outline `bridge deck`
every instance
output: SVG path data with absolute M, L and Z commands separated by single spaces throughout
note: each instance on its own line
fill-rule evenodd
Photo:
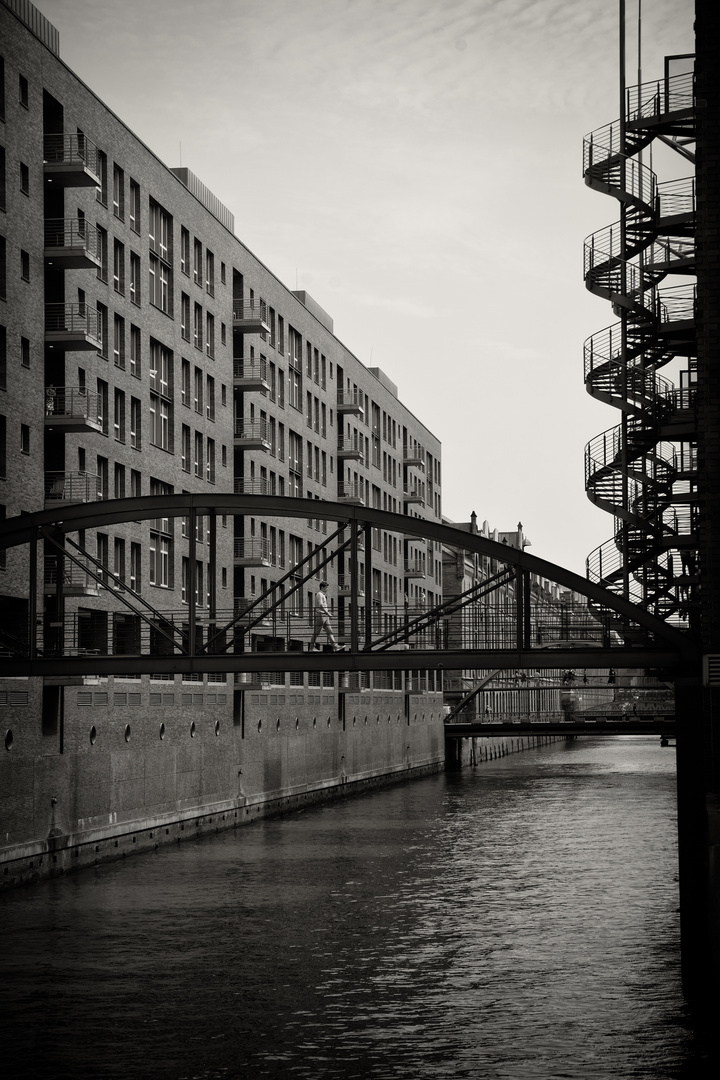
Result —
M 453 723 L 445 725 L 445 737 L 449 739 L 476 737 L 488 737 L 507 734 L 516 735 L 579 735 L 600 736 L 623 735 L 659 735 L 676 738 L 676 722 L 674 716 L 630 717 L 626 719 L 599 717 L 570 721 L 560 720 L 547 722 L 517 721 L 507 722 Z

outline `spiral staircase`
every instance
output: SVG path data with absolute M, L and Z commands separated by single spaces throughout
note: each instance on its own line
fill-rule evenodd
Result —
M 609 301 L 617 321 L 589 337 L 584 346 L 584 377 L 590 395 L 620 411 L 622 422 L 592 438 L 585 450 L 585 484 L 589 499 L 614 517 L 614 535 L 587 557 L 587 577 L 679 627 L 689 628 L 694 624 L 697 593 L 697 463 L 694 389 L 696 376 L 695 297 L 695 192 L 693 176 L 660 183 L 650 164 L 656 145 L 669 160 L 693 161 L 694 120 L 693 75 L 688 72 L 628 89 L 624 118 L 589 134 L 584 141 L 584 178 L 588 187 L 619 200 L 621 220 L 587 237 L 584 253 L 584 278 L 590 292 Z

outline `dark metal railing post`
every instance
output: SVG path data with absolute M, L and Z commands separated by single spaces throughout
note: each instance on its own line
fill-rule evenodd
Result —
M 359 617 L 358 590 L 359 586 L 358 573 L 358 525 L 354 520 L 351 524 L 350 562 L 351 578 L 351 594 L 350 598 L 351 618 L 351 651 L 354 653 L 358 651 L 359 643 L 359 629 L 358 625 Z
M 369 648 L 372 644 L 373 622 L 372 566 L 372 527 L 368 522 L 363 525 L 364 532 L 365 564 L 365 589 L 365 649 Z
M 29 599 L 29 659 L 35 659 L 37 655 L 37 539 L 38 531 L 36 526 L 33 526 L 30 544 L 29 561 L 29 587 L 28 591 Z
M 195 654 L 196 622 L 196 593 L 197 579 L 196 556 L 196 540 L 197 512 L 194 506 L 190 506 L 189 516 L 188 563 L 188 652 L 191 656 Z

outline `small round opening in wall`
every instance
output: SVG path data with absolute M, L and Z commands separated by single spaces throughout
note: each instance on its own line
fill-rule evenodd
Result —
M 216 720 L 214 727 L 215 737 L 219 736 L 220 730 L 220 724 L 219 720 Z
M 196 725 L 194 721 L 191 723 L 190 730 L 190 734 L 191 738 L 194 738 L 196 734 Z
M 95 726 L 93 725 L 90 730 L 90 734 L 89 737 L 91 745 L 95 744 L 97 737 L 97 731 Z
M 7 751 L 11 750 L 13 744 L 14 738 L 12 729 L 8 729 L 5 736 L 4 744 Z
M 131 736 L 131 727 L 128 723 L 125 728 L 124 735 L 125 741 L 129 743 Z
M 159 736 L 162 741 L 165 737 L 165 724 L 161 723 L 159 731 Z

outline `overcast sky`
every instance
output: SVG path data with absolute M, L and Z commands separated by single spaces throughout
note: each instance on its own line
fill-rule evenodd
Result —
M 60 56 L 166 164 L 190 167 L 235 215 L 236 234 L 288 287 L 305 289 L 333 316 L 337 336 L 368 366 L 380 366 L 398 386 L 401 399 L 443 442 L 443 513 L 460 522 L 473 512 L 504 532 L 522 521 L 535 553 L 584 574 L 585 555 L 612 535 L 612 517 L 591 506 L 584 492 L 583 446 L 590 438 L 620 421 L 617 411 L 592 401 L 584 390 L 582 348 L 585 337 L 615 321 L 609 305 L 586 292 L 582 278 L 582 239 L 620 216 L 615 202 L 583 186 L 582 135 L 618 117 L 618 0 L 153 0 L 33 0 L 60 31 Z M 664 54 L 693 52 L 693 0 L 644 0 L 642 8 L 642 79 L 659 78 Z M 629 85 L 637 81 L 637 0 L 627 0 Z M 689 171 L 679 162 L 673 176 Z

